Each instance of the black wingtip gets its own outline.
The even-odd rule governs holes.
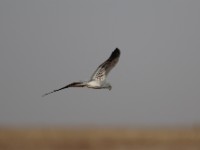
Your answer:
[[[115,51],[120,51],[120,49],[118,48],[116,48]]]
[[[114,58],[119,57],[120,53],[120,49],[118,48],[116,48],[112,53],[110,57],[110,58]]]
[[[117,48],[114,50],[114,54],[115,53],[118,55],[120,55],[120,50],[121,49]]]

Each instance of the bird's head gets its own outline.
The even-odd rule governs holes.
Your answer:
[[[109,90],[113,89],[112,88],[111,84],[110,83],[106,83],[105,89],[106,88]]]
[[[110,91],[112,88],[111,84],[108,88]]]

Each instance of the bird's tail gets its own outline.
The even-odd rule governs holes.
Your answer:
[[[68,84],[68,85],[58,89],[52,91],[44,94],[41,96],[43,97],[55,92],[65,89],[71,87],[85,87],[86,85],[86,83],[84,82],[74,82],[70,84]]]

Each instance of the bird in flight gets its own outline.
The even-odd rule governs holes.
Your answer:
[[[67,88],[74,87],[84,87],[96,89],[107,89],[111,90],[112,88],[112,87],[107,81],[106,83],[106,78],[108,74],[111,70],[117,63],[119,59],[120,55],[120,51],[117,47],[111,54],[109,58],[98,67],[91,77],[89,81],[77,82],[73,82],[61,88],[54,90],[50,92],[46,93],[43,95],[41,96],[43,97],[50,94]]]

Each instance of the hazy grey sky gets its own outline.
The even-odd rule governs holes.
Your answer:
[[[195,125],[200,123],[200,16],[200,1],[196,0],[102,0],[70,0],[66,1],[52,0],[7,0],[0,2],[0,125],[99,125],[143,125]],[[113,87],[112,91],[87,89],[69,89],[41,98],[42,94],[65,85],[71,82],[88,79],[99,64],[105,60],[117,46],[121,51],[121,57],[118,64],[107,77]]]

